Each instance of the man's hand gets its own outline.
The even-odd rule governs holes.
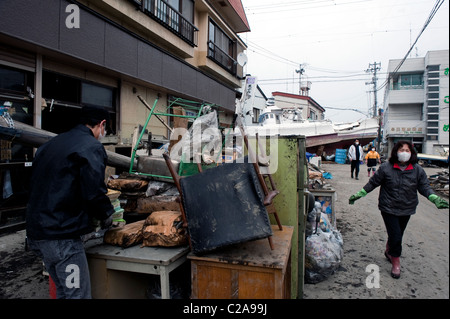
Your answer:
[[[113,222],[113,220],[112,215],[110,216],[104,220],[101,221],[101,229],[107,229],[111,227]]]
[[[429,200],[435,204],[438,209],[450,208],[449,207],[449,203],[435,194],[431,194],[428,198]]]
[[[353,195],[349,198],[349,204],[352,205],[353,205],[355,201],[367,195],[367,192],[363,189],[362,189],[355,194]]]

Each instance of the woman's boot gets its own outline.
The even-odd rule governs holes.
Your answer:
[[[390,256],[391,264],[392,262],[391,276],[396,279],[400,278],[400,257],[394,257]]]

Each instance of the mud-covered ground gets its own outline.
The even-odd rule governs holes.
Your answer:
[[[404,237],[403,255],[401,259],[402,269],[401,279],[393,279],[390,275],[391,266],[386,260],[383,254],[386,240],[386,234],[380,213],[377,207],[378,189],[359,200],[353,205],[348,205],[348,197],[362,188],[368,179],[365,165],[361,166],[360,180],[350,179],[350,165],[330,164],[323,164],[321,168],[332,174],[333,178],[327,181],[336,189],[337,197],[335,207],[337,214],[337,228],[341,232],[344,243],[344,256],[340,266],[336,272],[325,280],[315,284],[305,284],[303,298],[308,299],[449,299],[449,210],[439,210],[425,198],[421,196],[416,215],[412,216]],[[49,299],[48,278],[42,274],[43,268],[41,260],[32,253],[24,251],[25,231],[19,231],[12,234],[0,236],[0,299]],[[369,288],[365,281],[371,273],[365,271],[368,265],[376,265],[379,270],[379,288]],[[429,176],[441,170],[437,168],[425,168]]]
[[[405,232],[401,262],[402,273],[400,279],[395,279],[390,276],[391,265],[384,256],[385,245],[387,237],[383,221],[377,206],[379,190],[378,188],[352,205],[348,205],[348,198],[362,188],[368,180],[366,166],[362,164],[359,180],[350,179],[350,165],[330,164],[323,164],[322,168],[332,174],[333,178],[326,181],[336,189],[337,197],[335,205],[337,220],[337,228],[341,232],[344,243],[344,256],[340,266],[336,272],[325,280],[315,284],[306,284],[304,290],[304,298],[309,299],[426,299],[449,299],[449,209],[438,209],[424,197],[419,194],[419,204],[416,214],[412,216]],[[374,269],[379,269],[379,288],[369,288],[365,280],[372,275],[368,283],[374,283]],[[436,174],[443,168],[429,168],[424,168],[428,176]]]

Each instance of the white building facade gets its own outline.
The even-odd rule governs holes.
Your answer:
[[[388,68],[389,82],[386,87],[384,97],[384,116],[382,124],[385,144],[384,150],[390,155],[390,151],[396,142],[400,140],[407,140],[412,142],[419,153],[447,156],[449,142],[449,50],[428,51],[425,57],[406,59],[401,65],[402,59],[390,60]]]

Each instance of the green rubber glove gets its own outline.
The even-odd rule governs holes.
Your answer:
[[[353,195],[349,198],[349,204],[352,205],[353,205],[355,201],[367,195],[367,192],[363,189],[362,189],[355,194]]]
[[[449,203],[441,198],[435,194],[431,194],[428,198],[429,200],[435,204],[438,209],[449,208]]]

